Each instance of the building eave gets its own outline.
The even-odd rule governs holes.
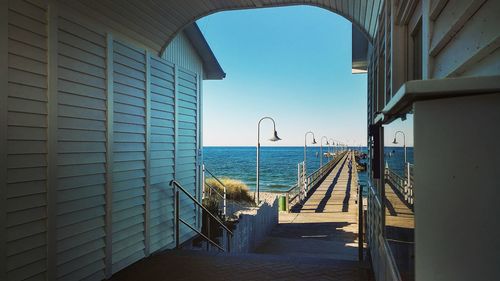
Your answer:
[[[186,36],[194,48],[203,63],[204,77],[205,80],[221,80],[225,78],[226,74],[220,65],[216,57],[202,33],[198,25],[194,22],[186,27],[183,31]]]

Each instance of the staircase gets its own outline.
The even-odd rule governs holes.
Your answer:
[[[370,276],[368,269],[359,266],[358,262],[352,261],[337,260],[325,258],[283,256],[264,254],[236,254],[183,250],[172,250],[151,257],[141,261],[117,273],[111,280],[123,281],[132,280],[153,280],[157,281],[184,280],[226,280],[247,281],[262,280],[312,280],[316,281],[325,280],[343,280],[350,281],[373,280]]]

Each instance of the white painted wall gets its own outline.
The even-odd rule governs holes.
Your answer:
[[[100,280],[157,250],[174,246],[173,189],[168,183],[176,177],[190,193],[199,194],[198,162],[201,76],[200,65],[191,71],[157,56],[155,48],[118,31],[115,25],[109,26],[60,3],[27,0],[10,2],[0,6],[7,22],[5,29],[0,30],[2,41],[0,49],[7,60],[2,66],[5,73],[2,77],[2,123],[2,155],[0,179],[2,183],[0,195],[1,280],[81,280]],[[181,217],[199,228],[197,213],[192,202],[181,196]],[[181,241],[192,237],[193,232],[181,226]]]
[[[500,172],[500,147],[497,142],[500,137],[500,93],[494,94],[416,102],[414,105],[415,159],[416,277],[417,281],[435,280],[440,281],[500,280],[499,258],[500,254],[500,211],[498,202],[500,197],[500,180],[498,176]]]

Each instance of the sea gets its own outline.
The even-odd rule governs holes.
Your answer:
[[[297,177],[298,163],[303,161],[304,153],[304,147],[261,147],[260,154],[260,185],[261,191],[275,192],[284,191],[297,183]],[[256,147],[214,146],[208,146],[203,148],[203,157],[206,168],[220,178],[226,177],[236,179],[243,182],[248,186],[250,190],[254,190],[256,185]],[[402,147],[386,147],[384,151],[386,163],[392,169],[402,175],[404,170],[404,151]],[[320,167],[320,147],[315,146],[307,147],[307,170],[308,174],[314,171]],[[366,172],[360,172],[358,175],[360,184],[365,186],[367,177]],[[413,163],[413,148],[408,146],[407,151],[408,162]],[[351,150],[358,150],[367,153],[367,147],[350,147]],[[323,164],[327,163],[330,158],[323,157]],[[323,147],[323,153],[329,151],[329,148]]]

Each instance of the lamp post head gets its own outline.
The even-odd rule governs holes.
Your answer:
[[[272,139],[271,137],[269,140],[275,142],[280,140],[282,139],[278,137],[277,132],[275,129]]]
[[[315,139],[314,137],[312,143],[313,144],[317,144],[316,140]]]
[[[397,139],[396,141],[396,137],[395,139],[394,137],[393,144],[398,144]]]

